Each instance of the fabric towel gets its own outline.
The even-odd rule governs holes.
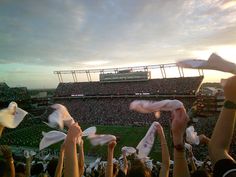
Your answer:
[[[183,103],[178,100],[168,100],[156,101],[138,100],[134,100],[130,105],[130,109],[133,110],[143,113],[147,113],[163,111],[171,111],[180,108],[184,108]]]
[[[39,149],[41,150],[51,145],[61,141],[65,139],[67,135],[64,133],[60,131],[52,131],[45,133],[46,132],[41,133],[43,134],[43,137],[40,143],[40,147]],[[96,132],[96,127],[90,127],[86,129],[82,132],[82,136],[87,136],[94,135]],[[80,144],[80,140],[82,139],[79,138],[77,143]]]
[[[96,132],[96,127],[94,126],[92,127],[90,127],[86,129],[82,132],[82,136],[85,136],[83,137],[94,135]]]
[[[195,130],[193,126],[191,126],[187,128],[186,131],[186,140],[188,143],[198,145],[200,143],[199,136],[197,136],[197,132],[195,132]]]
[[[136,149],[132,147],[130,147],[124,146],[124,148],[123,146],[121,150],[123,151],[121,152],[125,151],[126,155],[127,156],[131,155],[135,153],[136,153]]]
[[[55,104],[50,107],[56,110],[51,114],[49,115],[48,119],[49,123],[46,123],[49,127],[54,128],[58,126],[59,126],[60,129],[63,129],[64,127],[64,123],[68,127],[75,122],[74,121],[74,120],[69,113],[66,107],[60,104]]]
[[[11,102],[7,108],[0,110],[0,124],[4,126],[4,127],[11,128],[16,128],[21,122],[28,113],[22,109],[17,106],[17,103],[13,102]]]
[[[116,139],[117,138],[113,135],[99,135],[93,134],[95,135],[88,136],[88,138],[90,141],[90,142],[93,146],[102,145],[103,145],[110,142],[111,141],[115,141]]]
[[[185,68],[205,69],[215,70],[232,73],[233,74],[235,75],[236,73],[236,64],[225,60],[216,54],[214,52],[213,55],[212,53],[208,59],[208,61],[199,59],[190,59],[184,60],[177,62],[177,66]]]
[[[42,133],[43,137],[40,142],[39,149],[40,150],[41,150],[51,145],[61,141],[65,139],[67,135],[65,133],[58,131],[53,131],[55,130],[48,132],[47,133],[43,132]]]
[[[148,157],[149,154],[151,150],[154,143],[156,131],[157,131],[157,126],[159,126],[159,123],[157,122],[153,122],[148,131],[144,137],[139,143],[136,148],[137,150],[138,148],[138,157],[141,159],[147,157]]]

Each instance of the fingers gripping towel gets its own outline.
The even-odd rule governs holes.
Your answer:
[[[137,150],[138,148],[138,156],[139,158],[143,158],[148,156],[151,150],[154,143],[156,131],[157,131],[157,126],[159,126],[159,123],[157,122],[153,122],[148,131],[144,137],[139,143],[136,148]]]
[[[46,132],[42,132],[43,136],[43,137],[41,141],[39,146],[39,150],[41,150],[51,145],[61,141],[65,139],[67,135],[65,133],[58,131],[52,131],[45,133]]]
[[[74,120],[69,113],[66,107],[60,104],[55,104],[51,106],[51,107],[56,110],[51,114],[50,114],[48,118],[49,124],[45,123],[49,126],[53,128],[57,127],[58,126],[59,126],[61,130],[62,129],[64,128],[64,124],[67,123],[68,123],[68,126],[74,123]]]
[[[193,126],[191,126],[187,128],[186,131],[186,141],[191,144],[195,144],[198,145],[200,143],[199,136],[197,136],[197,132],[195,132],[195,130]]]
[[[170,100],[154,101],[138,100],[134,100],[130,105],[130,109],[139,112],[143,113],[147,113],[156,112],[154,113],[161,111],[171,111],[179,108],[183,108],[184,107],[183,103],[178,100]]]
[[[46,133],[42,131],[43,137],[40,143],[39,148],[41,150],[51,145],[59,142],[65,139],[66,139],[67,135],[64,133],[60,131],[51,131]],[[96,127],[91,127],[87,128],[87,129],[83,131],[82,136],[91,136],[95,134],[96,132]]]
[[[115,141],[116,139],[117,138],[113,135],[97,135],[96,134],[88,136],[88,138],[90,141],[90,142],[93,146],[102,145],[103,145],[112,141]]]
[[[0,110],[0,124],[4,126],[4,127],[11,128],[16,128],[21,122],[28,113],[22,109],[17,106],[17,103],[13,102],[11,102],[7,108]]]
[[[214,53],[212,54],[211,54],[208,60],[209,61],[198,59],[190,59],[184,60],[177,62],[177,66],[185,68],[205,69],[215,70],[232,73],[232,74],[236,74],[236,64],[225,60],[216,54]]]

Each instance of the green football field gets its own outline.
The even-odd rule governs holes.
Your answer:
[[[0,144],[6,144],[11,145],[15,147],[25,147],[34,148],[37,152],[39,145],[40,141],[42,138],[42,131],[47,132],[53,130],[47,126],[43,123],[38,123],[27,127],[19,128],[13,130],[4,132],[0,140]],[[115,150],[115,156],[116,158],[120,157],[121,153],[121,147],[126,146],[136,147],[141,139],[144,137],[149,127],[142,127],[120,126],[113,126],[97,125],[97,134],[111,134],[117,136],[117,144]],[[106,158],[107,150],[107,145],[101,146],[92,146],[88,140],[84,137],[84,151],[85,155],[101,157]],[[153,159],[161,161],[161,155],[160,142],[158,137],[155,138],[155,143],[149,156]],[[171,144],[169,132],[169,128],[166,128],[165,131],[169,147],[171,149]],[[56,144],[47,148],[54,150],[59,150],[61,142]],[[91,125],[81,125],[82,129],[87,129]]]

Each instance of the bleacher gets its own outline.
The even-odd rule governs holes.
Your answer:
[[[196,77],[190,77],[172,78],[156,79],[152,79],[145,81],[118,82],[106,82],[108,83],[100,82],[83,82],[63,83],[59,83],[59,84],[55,92],[55,97],[66,97],[74,95],[83,95],[87,96],[92,95],[92,96],[111,95],[133,95],[136,93],[148,93],[152,95],[171,95],[175,94],[188,95],[194,95],[198,89],[203,80],[203,76]]]
[[[135,112],[129,110],[129,105],[133,100],[140,99],[144,99],[158,101],[165,99],[178,99],[182,101],[187,109],[190,109],[193,103],[196,99],[195,93],[196,93],[204,77],[201,76],[197,77],[175,78],[155,79],[143,81],[112,83],[91,82],[73,83],[60,83],[57,88],[55,93],[54,102],[65,105],[68,109],[71,115],[81,123],[107,125],[134,125],[133,122],[137,125],[148,125],[156,120],[154,114],[143,114]],[[170,113],[162,113],[160,119],[157,119],[164,125],[168,125]],[[137,94],[135,93],[150,93],[148,94]]]

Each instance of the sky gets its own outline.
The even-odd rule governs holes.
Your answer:
[[[57,76],[52,72],[58,70],[85,69],[140,66],[173,63],[180,59],[191,58],[198,58],[207,60],[211,53],[215,52],[226,60],[236,63],[236,0],[115,0],[14,0],[0,0],[0,82],[5,82],[11,87],[25,86],[28,88],[55,88],[58,84]],[[220,78],[227,77],[231,75],[220,72],[204,71],[205,77],[204,82],[219,82]],[[65,76],[64,81],[70,81],[71,76]],[[81,76],[82,81],[85,76]]]

